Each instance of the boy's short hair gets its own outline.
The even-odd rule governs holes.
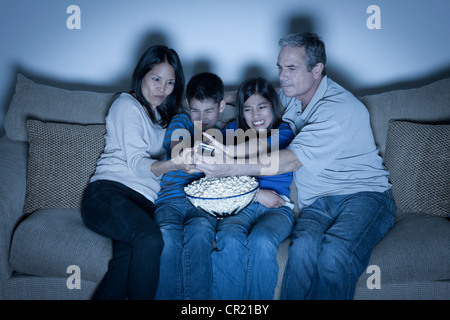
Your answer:
[[[224,85],[220,77],[213,73],[206,72],[200,73],[192,77],[189,81],[186,88],[186,97],[189,104],[193,98],[199,101],[204,101],[210,99],[218,103],[222,101],[224,97]]]

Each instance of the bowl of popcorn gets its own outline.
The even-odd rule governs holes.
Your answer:
[[[217,218],[222,218],[236,214],[253,202],[259,190],[259,182],[256,178],[249,176],[233,176],[229,177],[208,178],[206,177],[194,181],[184,188],[185,194],[192,204],[194,206]]]

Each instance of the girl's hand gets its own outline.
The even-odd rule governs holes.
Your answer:
[[[256,201],[268,208],[278,208],[282,206],[287,202],[281,198],[278,193],[272,190],[266,189],[260,189],[256,199]]]

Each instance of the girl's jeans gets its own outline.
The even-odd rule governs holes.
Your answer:
[[[276,259],[277,249],[280,243],[291,235],[294,222],[294,215],[291,209],[285,206],[274,209],[269,209],[258,203],[254,202],[235,216],[224,218],[218,225],[216,238],[217,249],[212,252],[213,275],[213,299],[261,299],[268,300],[273,298],[278,276],[278,267]]]
[[[160,230],[153,219],[153,214],[155,207],[153,203],[142,195],[118,182],[103,180],[99,180],[89,184],[84,195],[81,211],[85,225],[92,230],[100,234],[113,239],[113,256],[109,263],[108,270],[94,295],[93,299],[154,299],[158,282],[160,259],[160,255],[163,247],[163,243]]]
[[[311,205],[302,209],[292,235],[293,242],[289,250],[289,256],[283,280],[282,298],[287,299],[352,299],[358,279],[367,266],[373,248],[384,236],[394,223],[395,209],[391,191],[387,189],[384,193],[372,192],[361,192],[355,194],[323,197],[318,199]]]

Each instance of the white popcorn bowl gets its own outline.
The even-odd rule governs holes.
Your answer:
[[[252,203],[255,199],[258,193],[260,185],[258,180],[257,185],[254,189],[247,192],[237,195],[222,197],[213,198],[197,197],[190,195],[185,192],[186,196],[195,207],[204,211],[214,217],[218,218],[222,218],[230,216],[235,215]]]

